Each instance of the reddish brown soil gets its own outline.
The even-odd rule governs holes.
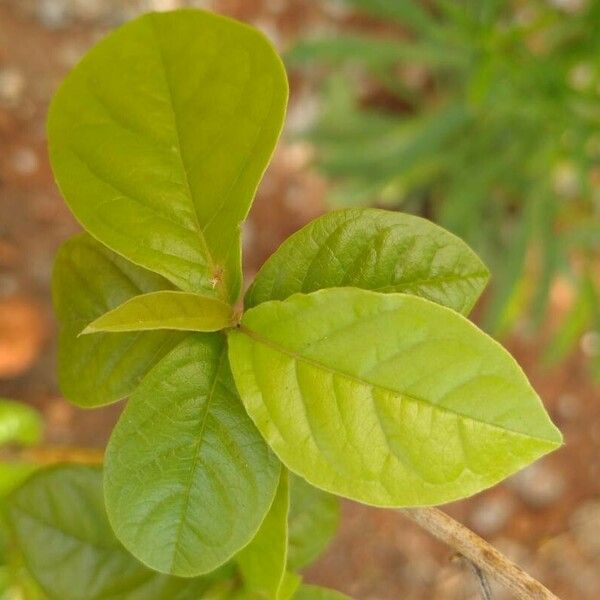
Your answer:
[[[94,411],[77,410],[61,398],[54,373],[56,328],[51,309],[50,284],[53,255],[61,242],[79,229],[54,188],[45,150],[44,118],[49,98],[70,64],[107,26],[79,21],[51,31],[32,16],[33,1],[0,0],[0,72],[13,69],[21,75],[23,89],[16,102],[0,98],[0,325],[12,316],[10,335],[22,338],[18,345],[3,346],[8,326],[0,332],[0,361],[12,362],[13,370],[0,375],[0,395],[27,401],[41,409],[46,418],[48,441],[103,446],[121,407],[116,406]],[[509,344],[565,435],[566,447],[542,461],[527,484],[512,482],[446,508],[451,514],[474,527],[524,565],[563,598],[575,600],[600,599],[600,552],[593,539],[600,539],[600,392],[586,377],[582,357],[576,355],[551,372],[538,366],[541,342],[512,339]],[[393,512],[346,503],[339,535],[322,559],[307,572],[307,579],[337,588],[357,598],[462,599],[478,597],[473,577],[459,561],[452,561],[451,552]],[[260,189],[246,232],[246,270],[249,277],[284,238],[322,211],[323,181],[306,169],[307,149],[287,142],[281,145]],[[276,1],[223,0],[215,3],[223,12],[252,21],[280,35],[282,44],[303,29],[325,20],[312,0]],[[303,82],[292,79],[293,104]],[[508,513],[489,522],[499,504]],[[498,589],[495,598],[508,597]],[[15,318],[16,312],[30,317]],[[20,362],[19,375],[13,365]]]

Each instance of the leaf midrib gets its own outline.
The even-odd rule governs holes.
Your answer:
[[[292,358],[297,361],[302,362],[319,369],[345,378],[360,385],[376,388],[396,396],[404,397],[412,401],[475,423],[496,429],[514,435],[556,446],[560,445],[559,443],[547,438],[538,437],[481,420],[469,415],[464,414],[446,407],[434,404],[422,398],[379,384],[372,383],[364,380],[340,370],[323,364],[313,359],[303,356],[297,352],[290,350],[242,324],[241,323],[237,330],[242,332],[256,342],[279,352]]]
[[[203,436],[210,408],[215,392],[223,364],[223,360],[226,355],[226,345],[223,345],[218,360],[213,380],[206,398],[206,406],[201,417],[200,429],[197,440],[194,447],[192,463],[189,470],[189,475],[184,494],[183,505],[181,511],[181,518],[178,525],[174,540],[174,545],[170,568],[172,570],[180,554],[181,537],[184,524],[187,520],[187,514],[189,510],[191,495],[191,489],[193,484],[195,472],[197,468],[202,447],[204,440]]]
[[[175,136],[176,152],[184,178],[184,183],[193,212],[196,224],[196,232],[200,241],[212,274],[215,274],[218,270],[215,262],[205,237],[204,232],[199,220],[194,196],[189,179],[187,167],[182,149],[180,128],[175,106],[171,82],[160,40],[156,30],[155,17],[156,13],[149,15],[150,27],[155,42],[164,80],[165,88],[168,94],[168,100],[167,104],[170,110],[173,129]],[[221,279],[218,284],[221,289],[223,294],[225,295]]]

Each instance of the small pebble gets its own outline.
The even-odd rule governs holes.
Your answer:
[[[0,69],[0,102],[9,106],[15,106],[20,100],[25,88],[25,79],[21,72],[13,68],[6,68],[4,69]]]
[[[580,404],[579,400],[575,395],[569,394],[562,394],[558,399],[557,406],[559,415],[564,419],[569,420],[575,419],[580,413]]]
[[[513,476],[508,481],[508,485],[517,492],[521,499],[534,508],[539,508],[548,506],[559,500],[565,490],[566,485],[563,477],[558,471],[551,467],[546,463],[534,463]]]
[[[600,500],[590,500],[578,507],[571,516],[570,521],[570,528],[578,546],[583,552],[593,557],[600,557]]]
[[[31,175],[37,171],[39,164],[39,162],[35,152],[31,148],[23,147],[15,150],[12,155],[10,160],[12,168],[16,174],[24,176]]]
[[[72,16],[69,9],[69,2],[66,0],[39,0],[37,7],[37,17],[44,26],[50,29],[59,29],[65,27],[70,23]]]
[[[495,495],[488,498],[483,498],[470,513],[469,520],[470,524],[479,534],[487,536],[499,532],[508,522],[514,511],[514,502],[510,497],[503,495]]]
[[[45,336],[45,324],[37,304],[26,298],[12,297],[0,301],[0,379],[16,377],[29,369],[38,356],[41,349],[42,342]]]

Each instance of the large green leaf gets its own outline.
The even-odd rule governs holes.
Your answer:
[[[0,398],[0,445],[15,443],[26,445],[31,445],[40,441],[43,433],[43,424],[39,413],[33,408],[25,404],[4,398]]]
[[[159,574],[146,568],[131,556],[116,539],[106,518],[102,492],[102,472],[99,468],[83,466],[61,466],[38,472],[8,498],[8,514],[19,551],[23,553],[28,570],[51,600],[198,600],[208,591],[214,581],[227,575],[219,573],[209,577],[194,579],[180,579]]]
[[[468,313],[485,287],[489,274],[482,262],[467,245],[458,238],[430,222],[414,216],[384,210],[356,208],[332,212],[314,221],[290,237],[264,264],[246,295],[246,306],[251,307],[269,300],[282,300],[297,292],[312,292],[322,288],[350,286],[385,292],[404,292],[424,297],[464,313]]]
[[[137,386],[148,370],[181,339],[183,334],[171,331],[123,333],[100,333],[88,336],[79,335],[90,322],[135,296],[172,287],[164,278],[130,263],[97,242],[86,233],[69,239],[60,249],[56,259],[53,277],[53,300],[60,326],[59,333],[58,373],[62,392],[71,402],[88,407],[110,403],[129,395]]]
[[[67,203],[81,224],[104,244],[136,263],[163,275],[182,290],[210,294],[219,293],[233,301],[238,296],[241,280],[239,226],[246,216],[259,181],[270,158],[282,126],[287,98],[286,76],[279,58],[262,33],[233,20],[199,10],[184,10],[167,13],[149,13],[121,27],[88,52],[79,65],[69,74],[53,99],[48,118],[49,151],[54,174]]]
[[[227,358],[225,337],[221,334],[191,334],[149,372],[131,398],[111,437],[105,457],[105,491],[108,516],[117,536],[135,556],[155,570],[189,577],[211,571],[226,561],[253,538],[269,508],[275,494],[280,468],[279,462],[270,451],[245,411],[232,381]]]
[[[335,534],[339,521],[339,503],[337,498],[309,484],[302,478],[290,475],[290,509],[288,521],[289,533],[288,556],[288,569],[298,570],[312,563],[324,550]]]
[[[459,314],[422,298],[401,294],[382,294],[351,288],[337,288],[263,304],[245,313],[241,327],[230,334],[230,359],[236,384],[247,410],[265,438],[287,467],[321,489],[374,505],[395,506],[438,504],[469,495],[492,485],[561,444],[561,436],[546,414],[540,401],[516,362],[503,348]]]
[[[100,332],[116,332],[164,329],[210,332],[223,329],[233,324],[233,312],[230,305],[216,298],[178,291],[160,291],[134,297],[90,323],[82,332],[86,334]]]
[[[273,503],[254,539],[238,554],[237,559],[246,589],[251,597],[270,599],[279,599],[282,586],[286,573],[288,534],[288,527],[287,522],[290,503],[288,474],[287,470],[282,469],[278,487]],[[294,578],[288,579],[292,586],[296,585]]]

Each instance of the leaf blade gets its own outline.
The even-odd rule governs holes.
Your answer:
[[[251,594],[257,594],[262,597],[279,599],[286,572],[287,556],[288,530],[287,522],[290,503],[288,474],[287,470],[282,469],[277,492],[267,515],[253,540],[237,555],[236,559],[245,582],[245,586]],[[296,583],[291,581],[292,587]]]
[[[271,503],[278,480],[279,463],[263,441],[238,398],[229,372],[224,337],[218,334],[191,334],[150,371],[131,398],[109,441],[105,461],[105,493],[108,517],[118,538],[141,561],[157,571],[187,577],[209,572],[225,562],[252,539]]]
[[[419,295],[464,313],[468,313],[485,287],[489,274],[485,266],[469,247],[458,238],[434,224],[415,216],[376,209],[358,209],[337,210],[317,219],[290,237],[280,247],[264,264],[246,295],[246,307],[252,307],[269,300],[282,300],[297,292],[309,293],[323,288],[349,286],[387,292],[403,292]]]
[[[286,301],[265,303],[245,313],[241,328],[229,334],[230,359],[236,384],[247,410],[271,447],[288,468],[321,489],[369,504],[391,506],[437,504],[464,497],[488,487],[560,445],[562,439],[518,365],[502,347],[457,313],[418,297],[401,294],[380,294],[358,289],[338,288],[289,297]]]
[[[338,526],[340,517],[339,503],[337,498],[307,483],[304,479],[290,474],[290,510],[288,522],[289,532],[288,568],[292,570],[299,570],[313,562],[324,550],[334,536]]]
[[[282,64],[268,41],[258,31],[227,18],[195,9],[145,15],[119,28],[93,48],[65,80],[51,103],[48,121],[49,148],[52,167],[63,196],[82,225],[106,245],[133,262],[159,273],[184,291],[215,294],[211,281],[217,277],[222,297],[235,301],[241,284],[239,230],[280,133],[287,100],[287,83]],[[127,69],[114,68],[126,63]]]
[[[58,376],[61,390],[67,399],[80,406],[93,407],[115,402],[129,395],[153,365],[182,339],[181,332],[161,331],[123,333],[99,333],[92,336],[78,336],[83,328],[92,321],[137,295],[171,288],[171,284],[164,278],[130,263],[97,242],[87,234],[81,234],[65,242],[58,252],[55,262],[52,285],[53,302],[59,323]]]
[[[233,315],[231,306],[216,298],[177,291],[157,291],[134,297],[90,323],[81,333],[86,334],[104,332],[119,332],[163,329],[208,332],[218,331],[232,325]]]
[[[128,554],[115,537],[106,518],[102,493],[102,471],[97,467],[64,465],[39,471],[8,498],[8,514],[15,537],[30,572],[51,600],[189,600],[195,600],[209,590],[214,580],[221,576],[185,580],[159,574],[149,570]],[[52,547],[52,555],[47,554]]]

